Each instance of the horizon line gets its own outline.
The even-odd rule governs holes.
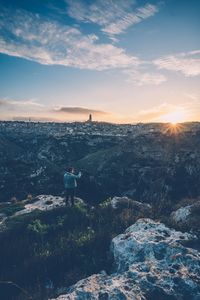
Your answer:
[[[39,120],[1,120],[0,118],[0,123],[4,122],[13,123],[50,123],[63,124],[82,123],[93,124],[97,123],[98,124],[102,123],[118,125],[131,125],[150,124],[167,124],[175,124],[172,122],[162,122],[158,121],[146,122],[138,121],[140,122],[126,123],[121,123],[105,121],[90,121],[90,122],[86,120],[87,121],[75,121],[77,120],[69,121],[61,121],[51,120],[47,121]],[[183,124],[200,123],[200,121],[195,120],[193,121],[178,122],[174,125]]]

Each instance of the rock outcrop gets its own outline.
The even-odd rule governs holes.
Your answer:
[[[6,229],[6,222],[12,219],[22,215],[26,215],[31,213],[37,210],[40,211],[48,211],[61,207],[65,206],[65,202],[64,197],[48,195],[39,195],[32,200],[26,199],[20,202],[13,205],[11,202],[4,203],[4,207],[0,209],[0,231],[2,231]],[[84,201],[81,199],[76,197],[75,200],[75,204],[82,203],[80,204],[85,205]],[[2,213],[1,214],[1,210],[10,212],[8,213],[10,214]],[[15,206],[18,206],[16,212],[15,210]]]
[[[124,208],[129,208],[135,211],[135,212],[142,213],[149,213],[150,215],[152,208],[150,204],[144,203],[139,202],[124,196],[125,197],[116,197],[116,196],[111,199],[110,203],[113,209],[120,209],[120,210]]]
[[[196,250],[182,245],[187,241],[195,239],[195,236],[188,233],[184,233],[168,228],[164,224],[156,222],[150,219],[140,219],[126,230],[124,234],[120,234],[112,240],[111,247],[111,251],[114,257],[114,269],[112,274],[108,275],[104,272],[99,273],[82,280],[66,290],[64,294],[59,296],[56,300],[84,300],[89,299],[94,300],[98,299],[103,300],[153,300],[200,299],[200,253]]]
[[[200,220],[199,216],[200,212],[200,202],[199,200],[194,203],[190,205],[184,206],[171,213],[171,219],[172,223],[176,225],[182,229],[189,230],[199,231],[200,229]]]
[[[34,199],[35,200],[30,202],[32,203],[27,202],[27,200],[24,201],[25,205],[24,209],[19,211],[14,214],[14,216],[30,213],[33,211],[37,209],[43,211],[51,210],[57,207],[63,206],[64,204],[64,199],[63,197],[48,195],[39,195]]]

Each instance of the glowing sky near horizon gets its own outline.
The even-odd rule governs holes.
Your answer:
[[[200,40],[199,36],[200,22],[200,1],[196,0],[148,0],[96,0],[92,1],[80,0],[48,0],[44,1],[34,0],[0,0],[0,120],[11,120],[31,118],[35,120],[54,120],[61,121],[86,120],[91,112],[95,120],[109,121],[122,123],[133,122],[169,122],[200,121]]]

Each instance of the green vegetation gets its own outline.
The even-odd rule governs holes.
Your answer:
[[[0,281],[7,280],[14,282],[28,291],[34,297],[32,299],[43,300],[52,295],[50,291],[45,286],[50,279],[55,289],[57,287],[68,286],[73,284],[80,279],[86,277],[103,269],[109,272],[111,265],[111,260],[108,259],[108,253],[111,239],[115,236],[120,233],[128,226],[135,222],[136,217],[131,209],[125,209],[118,211],[112,209],[108,200],[100,206],[93,209],[87,207],[80,203],[72,208],[57,208],[51,211],[42,212],[38,211],[6,220],[8,230],[0,234],[0,257],[5,258],[0,261]],[[13,299],[18,300],[15,294]],[[24,299],[21,294],[20,299]]]
[[[18,202],[14,204],[2,203],[0,207],[0,214],[5,214],[6,216],[10,216],[12,215],[18,211],[22,210],[24,208],[24,204],[20,202]]]
[[[31,231],[29,232],[32,232],[39,235],[43,235],[43,234],[47,233],[49,226],[46,224],[42,224],[40,220],[38,219],[37,219],[32,222],[32,223],[28,225],[27,229]]]

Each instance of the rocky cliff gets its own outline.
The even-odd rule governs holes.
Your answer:
[[[200,296],[200,253],[197,251],[186,246],[187,241],[196,239],[194,235],[173,230],[167,227],[163,224],[149,219],[140,219],[133,225],[128,228],[124,233],[119,235],[112,240],[111,246],[111,250],[114,257],[114,268],[112,274],[107,274],[103,272],[91,276],[80,281],[65,291],[67,292],[59,297],[55,300],[84,300],[89,299],[98,300],[135,300],[161,300],[192,299],[197,300]]]

